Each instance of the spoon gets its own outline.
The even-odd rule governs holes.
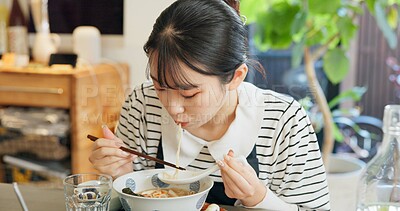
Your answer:
[[[169,170],[162,172],[158,174],[158,178],[163,182],[169,184],[178,184],[176,185],[185,184],[189,184],[197,181],[202,179],[203,178],[216,171],[219,170],[219,166],[216,164],[212,166],[205,170],[199,171],[188,171],[190,170],[183,171],[178,171],[176,175],[174,175],[176,171],[177,170]]]

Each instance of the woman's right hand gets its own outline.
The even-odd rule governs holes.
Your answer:
[[[91,154],[89,157],[89,161],[93,164],[94,168],[102,173],[110,175],[114,178],[116,178],[122,175],[133,171],[133,166],[132,161],[138,156],[122,151],[119,147],[126,145],[120,139],[115,136],[107,126],[103,126],[103,132],[104,138],[100,138],[94,142]]]

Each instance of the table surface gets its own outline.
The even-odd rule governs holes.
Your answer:
[[[56,210],[55,211],[61,210],[65,210],[64,194],[62,189],[49,189],[26,185],[20,184],[19,188],[29,210],[30,211]],[[14,191],[12,184],[0,183],[0,210],[7,210],[14,211],[23,210]],[[226,206],[222,206],[229,211],[242,211],[249,210],[242,208],[238,207]]]

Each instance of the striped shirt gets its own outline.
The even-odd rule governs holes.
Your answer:
[[[326,179],[326,175],[315,133],[305,111],[298,102],[287,96],[268,90],[259,89],[251,84],[243,82],[243,86],[254,92],[254,99],[261,103],[262,107],[258,116],[262,118],[258,134],[254,134],[256,138],[255,142],[256,152],[259,163],[259,178],[269,189],[264,201],[268,202],[268,195],[273,194],[279,199],[289,204],[296,205],[296,210],[330,210],[329,195]],[[116,135],[132,148],[140,152],[156,157],[158,148],[162,135],[161,130],[163,122],[161,101],[159,101],[154,88],[151,82],[146,82],[134,89],[127,99],[121,111],[120,121],[117,130]],[[192,162],[185,168],[189,169],[205,169],[212,165],[215,161],[206,145]],[[154,168],[155,162],[138,157],[133,163],[135,171]],[[211,175],[216,182],[222,181],[219,172]],[[262,203],[256,208],[270,208]]]

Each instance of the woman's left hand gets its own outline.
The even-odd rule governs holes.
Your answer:
[[[262,184],[253,168],[249,165],[247,163],[245,164],[239,159],[234,158],[234,154],[231,149],[228,154],[224,156],[224,160],[218,161],[218,165],[220,166],[222,179],[225,189],[225,193],[228,197],[237,199],[241,200],[242,204],[249,207],[255,206],[263,200],[266,194],[267,190],[264,184]]]

